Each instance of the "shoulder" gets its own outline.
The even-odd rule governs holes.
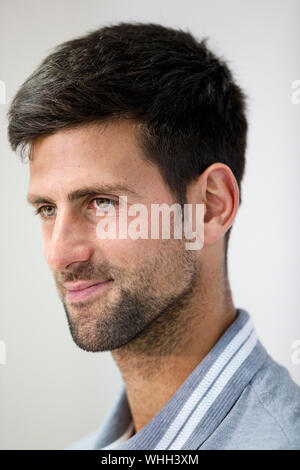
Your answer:
[[[232,407],[229,412],[215,430],[200,448],[205,449],[264,450],[285,450],[300,449],[300,388],[292,379],[288,370],[274,360],[267,354],[264,362],[252,378]]]
[[[278,430],[283,433],[287,440],[287,445],[300,449],[300,386],[294,382],[288,370],[283,366],[277,363],[269,354],[263,366],[255,375],[249,385],[254,394],[261,405],[274,421]]]

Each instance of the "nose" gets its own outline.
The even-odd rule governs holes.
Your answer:
[[[57,214],[53,225],[50,231],[46,236],[44,241],[45,245],[45,252],[48,265],[53,271],[66,270],[68,266],[74,263],[87,261],[92,256],[93,250],[91,241],[89,239],[88,226],[86,221],[77,216],[77,217],[68,209],[61,209]]]

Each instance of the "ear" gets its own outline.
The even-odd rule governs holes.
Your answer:
[[[205,205],[204,214],[204,245],[208,245],[213,243],[225,235],[226,232],[234,222],[239,205],[239,191],[237,182],[231,170],[227,165],[218,162],[211,165],[201,174],[195,182],[190,185],[187,192],[188,202],[202,203]]]

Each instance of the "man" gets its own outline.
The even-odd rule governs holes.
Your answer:
[[[28,199],[42,219],[42,232],[46,259],[53,274],[73,339],[79,347],[87,351],[110,351],[122,374],[123,384],[114,405],[99,428],[68,448],[77,449],[300,449],[300,389],[292,380],[287,370],[272,359],[258,339],[249,312],[234,306],[227,271],[227,252],[229,236],[241,199],[241,182],[244,174],[247,125],[245,114],[245,95],[235,82],[226,64],[208,49],[205,41],[199,42],[189,33],[154,24],[121,23],[105,27],[60,45],[41,64],[21,87],[10,106],[8,135],[13,150],[21,149],[22,157],[29,155],[30,177]],[[138,223],[149,222],[155,204],[180,207],[182,222],[195,220],[184,211],[185,207],[204,207],[202,228],[197,225],[196,236],[204,242],[199,249],[186,249],[187,233],[182,229],[183,238],[157,236],[129,236],[126,228],[136,220],[135,204],[146,209]],[[99,220],[118,227],[114,237],[99,232]],[[172,230],[179,225],[174,211],[168,221]],[[100,219],[99,209],[107,209],[106,218]],[[126,209],[119,202],[126,200]]]

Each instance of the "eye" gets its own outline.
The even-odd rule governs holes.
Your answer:
[[[112,199],[107,198],[103,198],[97,197],[99,198],[95,198],[91,201],[96,203],[95,205],[96,209],[100,208],[104,208],[108,207],[112,205],[116,205],[117,203],[118,202]],[[100,204],[97,203],[100,202]]]
[[[112,205],[117,205],[118,201],[108,198],[97,197],[97,198],[92,199],[91,204],[95,205],[94,206],[93,208],[97,210],[98,209],[102,208],[103,209],[110,207]],[[48,205],[45,205],[35,209],[34,213],[40,215],[42,219],[51,219],[56,213],[56,207]]]
[[[55,207],[51,206],[45,206],[47,205],[37,208],[34,212],[35,214],[39,214],[42,218],[51,218],[54,214],[54,212],[50,212],[56,209]]]

